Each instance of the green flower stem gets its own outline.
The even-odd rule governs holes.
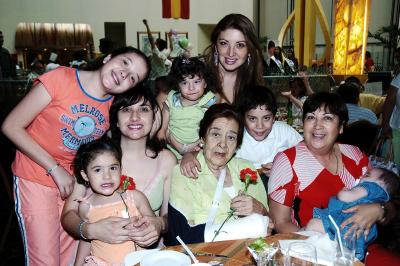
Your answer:
[[[233,215],[233,210],[231,210],[228,215],[226,219],[223,222],[217,231],[215,231],[215,234],[211,242],[214,242],[215,239],[219,234],[221,230],[224,225]]]
[[[129,215],[128,207],[122,195],[125,191],[120,193],[119,194],[125,206],[125,209],[127,213],[129,218],[130,218],[130,213]]]
[[[250,182],[250,177],[248,176],[246,176],[245,185],[244,192],[246,195]]]

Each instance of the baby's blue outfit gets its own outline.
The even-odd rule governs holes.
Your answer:
[[[327,209],[322,209],[314,208],[313,213],[313,217],[321,219],[325,230],[329,234],[330,239],[334,240],[336,230],[334,226],[330,221],[328,215],[330,214],[338,226],[345,220],[353,215],[353,213],[343,213],[342,211],[356,205],[367,203],[383,203],[389,201],[390,198],[388,194],[385,189],[380,186],[374,182],[366,181],[364,182],[360,182],[356,187],[361,187],[365,188],[368,194],[364,197],[357,200],[353,202],[348,203],[338,200],[336,196],[331,197]],[[367,239],[362,235],[361,237],[357,238],[355,255],[359,260],[363,260],[368,244],[371,243],[377,236],[377,228],[376,224],[372,225],[369,233]],[[341,231],[342,235],[342,240],[344,235],[352,224],[348,225]]]

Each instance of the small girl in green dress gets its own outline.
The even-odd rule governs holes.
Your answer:
[[[197,57],[186,58],[184,57],[177,57],[174,61],[168,78],[173,90],[168,94],[167,99],[163,104],[163,109],[162,113],[163,119],[163,124],[158,137],[166,140],[172,152],[180,159],[182,155],[188,152],[197,151],[201,148],[198,133],[200,120],[202,119],[205,111],[212,105],[218,102],[218,98],[211,88],[215,87],[217,80],[207,68],[204,62]]]

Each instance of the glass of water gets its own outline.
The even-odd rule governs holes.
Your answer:
[[[355,251],[357,236],[355,232],[353,232],[347,235],[345,239],[342,234],[340,235],[343,248],[340,247],[340,243],[339,241],[338,234],[335,234],[336,250],[336,258],[334,262],[334,266],[352,266],[354,262],[355,258]]]
[[[310,243],[302,242],[292,242],[294,243],[290,243],[287,251],[286,258],[286,265],[289,266],[316,266],[317,264],[317,254],[315,246]]]

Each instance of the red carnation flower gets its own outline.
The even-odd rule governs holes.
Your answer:
[[[245,168],[240,171],[240,177],[241,181],[246,182],[246,179],[249,178],[249,181],[252,182],[257,182],[257,178],[258,178],[257,172],[249,168]]]
[[[125,192],[127,190],[135,190],[136,186],[136,185],[133,178],[125,175],[121,175],[120,187],[123,192]]]
[[[244,192],[247,192],[248,187],[250,183],[256,183],[258,178],[258,176],[257,172],[249,168],[245,168],[240,171],[240,177],[241,181],[245,183],[245,187]]]

